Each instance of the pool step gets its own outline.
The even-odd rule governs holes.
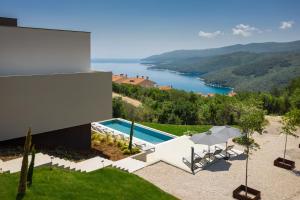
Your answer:
[[[146,163],[132,158],[130,157],[126,158],[118,161],[116,161],[111,165],[114,167],[130,173],[134,172],[145,167],[146,165]]]

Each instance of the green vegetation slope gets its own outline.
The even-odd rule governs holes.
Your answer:
[[[146,122],[142,122],[143,125],[159,130],[178,136],[182,136],[183,135],[187,132],[195,132],[200,133],[208,131],[212,126],[210,125],[183,125],[167,124],[163,124]]]
[[[284,114],[294,107],[300,109],[300,78],[290,81],[290,84],[284,89],[279,90],[275,89],[270,92],[239,92],[236,96],[232,97],[221,95],[216,95],[213,97],[204,97],[191,92],[187,92],[174,89],[167,91],[162,91],[157,88],[143,88],[139,86],[135,86],[123,84],[113,84],[113,91],[138,100],[142,102],[143,106],[137,108],[123,101],[119,98],[113,98],[113,116],[129,119],[129,120],[134,119],[140,122],[148,122],[162,124],[193,125],[204,125],[208,124],[215,125],[223,125],[225,124],[234,125],[238,124],[242,106],[255,107],[262,110],[267,114],[273,114],[280,115]],[[172,128],[168,125],[162,128]]]
[[[51,171],[49,167],[44,167],[35,169],[33,180],[33,185],[27,191],[24,200],[64,200],[68,199],[77,200],[92,200],[96,199],[107,200],[126,200],[130,199],[149,200],[155,199],[170,200],[176,199],[176,198],[164,192],[152,184],[137,176],[112,168],[105,168],[94,172],[88,173],[72,172],[55,168]],[[16,195],[19,177],[19,173],[13,174],[0,174],[0,200],[11,200],[16,199]]]

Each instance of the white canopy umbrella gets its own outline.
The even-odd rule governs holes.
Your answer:
[[[225,140],[226,140],[226,157],[224,158],[228,158],[227,155],[227,144],[228,139],[235,138],[233,137],[238,137],[242,135],[240,130],[237,128],[232,127],[228,126],[214,126],[208,131],[210,131],[217,137],[219,137]]]
[[[226,142],[228,140],[225,138],[219,137],[215,134],[214,133],[213,135],[211,131],[207,131],[207,132],[195,134],[192,136],[191,136],[190,140],[191,140],[196,144],[202,144],[210,146],[217,144]]]
[[[232,127],[228,126],[216,126],[212,127],[209,131],[210,131],[213,133],[211,134],[216,134],[221,137],[227,137],[227,139],[228,139],[241,136],[241,133],[239,129],[237,128]]]
[[[218,137],[218,135],[216,134],[212,134],[212,132],[210,131],[207,132],[195,134],[192,136],[191,136],[190,140],[191,140],[196,144],[200,144],[207,145],[208,147],[208,152],[210,152],[210,146],[217,144],[228,142],[226,138]]]

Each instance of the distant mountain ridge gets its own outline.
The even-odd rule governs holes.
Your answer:
[[[196,57],[203,57],[221,55],[238,52],[249,52],[256,53],[277,52],[292,51],[296,51],[300,50],[300,40],[296,40],[298,41],[284,42],[271,42],[259,43],[239,44],[233,45],[217,48],[193,50],[177,50],[160,54],[159,55],[155,55],[142,59],[144,61],[149,61],[155,62],[164,60],[169,59],[182,59]]]
[[[274,42],[258,43],[254,43],[243,45],[235,45],[212,49],[196,50],[179,50],[165,53],[158,55],[151,56],[142,60],[142,61],[152,65],[152,68],[163,69],[167,69],[187,73],[196,74],[205,79],[209,83],[214,83],[226,86],[233,87],[237,90],[268,91],[275,87],[283,87],[287,85],[290,79],[300,76],[300,40],[298,41],[280,43]]]

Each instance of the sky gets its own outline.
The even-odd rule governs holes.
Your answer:
[[[0,16],[18,18],[19,26],[61,29],[86,31],[91,32],[91,58],[142,58],[169,51],[181,49],[198,49],[213,48],[235,44],[243,44],[255,42],[267,42],[271,41],[280,42],[300,40],[300,0],[294,0],[171,0],[0,0]]]

